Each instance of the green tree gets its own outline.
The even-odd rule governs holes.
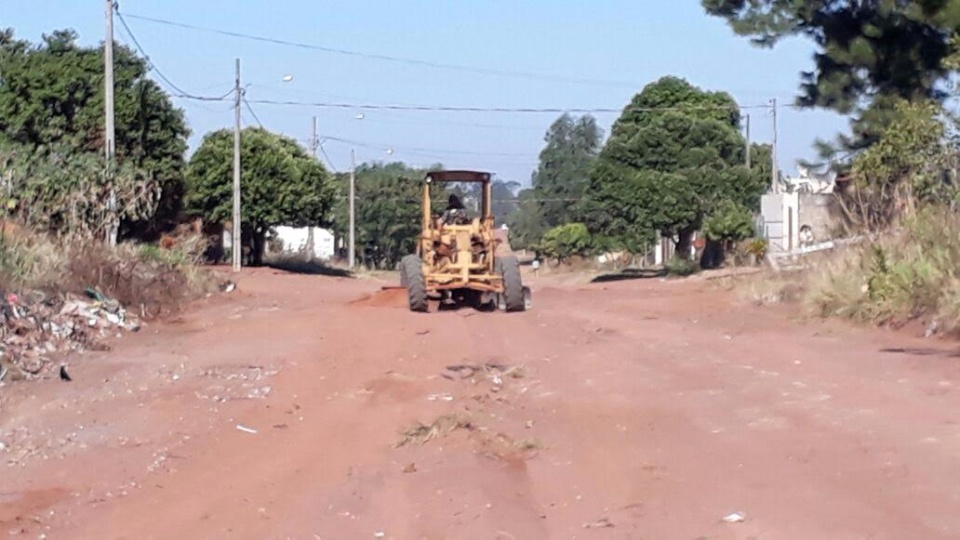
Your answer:
[[[335,190],[330,176],[321,164],[310,156],[292,139],[258,128],[246,128],[241,133],[242,234],[245,247],[250,247],[253,264],[262,264],[266,235],[271,227],[283,225],[297,227],[323,225],[328,218],[333,204]],[[189,188],[186,206],[190,212],[214,223],[224,223],[232,218],[232,195],[233,131],[225,129],[206,134],[190,161],[187,174]]]
[[[548,129],[544,138],[546,145],[540,153],[538,169],[532,174],[530,191],[526,196],[526,202],[521,202],[511,221],[511,242],[522,248],[529,248],[536,245],[545,231],[563,224],[574,222],[581,214],[581,202],[589,185],[590,169],[601,148],[603,134],[594,117],[587,115],[578,118],[564,113]]]
[[[399,162],[385,164],[381,163],[364,163],[357,167],[355,174],[355,219],[357,255],[360,263],[370,268],[394,268],[402,257],[415,251],[416,241],[421,231],[421,194],[422,182],[428,170],[441,170],[442,166],[436,165],[428,169],[416,169]],[[337,202],[334,212],[333,226],[336,236],[346,238],[348,234],[348,175],[340,173],[337,177]],[[448,193],[442,186],[434,186],[431,192],[433,213],[442,213],[446,206]]]
[[[731,201],[725,201],[718,206],[715,212],[704,221],[703,232],[708,240],[727,243],[740,241],[755,235],[755,225],[753,217],[750,211],[742,206]]]
[[[693,234],[723,201],[731,201],[748,208],[755,208],[769,181],[763,170],[769,166],[755,160],[753,169],[744,167],[744,140],[738,129],[740,119],[739,108],[727,93],[703,91],[678,78],[665,77],[644,88],[631,102],[617,121],[592,173],[589,202],[583,209],[586,220],[601,246],[638,251],[648,244],[656,231],[675,239],[678,253],[688,253]],[[762,153],[762,148],[755,148],[754,157]]]
[[[842,198],[847,215],[853,226],[872,231],[881,230],[914,212],[918,205],[940,205],[955,202],[958,194],[956,184],[948,176],[954,176],[957,151],[956,142],[946,138],[946,126],[939,116],[942,111],[941,105],[930,101],[911,102],[902,101],[896,105],[897,119],[885,127],[878,142],[858,155],[853,164],[854,192]]]
[[[91,156],[104,155],[104,120],[103,57],[101,47],[81,47],[76,44],[77,34],[71,30],[60,30],[43,36],[42,43],[36,45],[16,39],[12,30],[0,30],[0,142],[9,155],[18,155],[18,178],[28,178],[33,185],[19,197],[29,202],[41,190],[48,197],[69,200],[71,185],[38,177],[39,168],[27,168],[27,163],[42,168],[44,163],[54,167],[65,159],[82,161],[85,167],[96,167]],[[183,111],[173,106],[169,98],[157,84],[147,78],[148,64],[128,48],[118,45],[115,49],[115,98],[117,175],[140,178],[144,189],[160,189],[160,199],[153,212],[127,213],[123,224],[125,235],[154,235],[174,222],[181,208],[188,131]],[[103,179],[102,166],[97,176]],[[79,196],[89,196],[89,190]]]
[[[946,97],[944,84],[953,72],[949,60],[957,52],[954,39],[960,29],[960,11],[956,2],[919,0],[855,2],[848,1],[776,0],[702,0],[706,13],[726,19],[736,34],[750,37],[756,45],[771,47],[784,38],[799,36],[808,38],[817,47],[813,70],[802,74],[798,104],[807,107],[822,107],[853,116],[852,137],[840,137],[841,146],[855,150],[865,148],[877,140],[886,125],[896,118],[896,100],[932,99],[938,101]]]
[[[585,224],[580,223],[569,223],[553,228],[544,234],[541,242],[540,249],[545,256],[556,259],[559,264],[572,257],[586,255],[590,250],[592,246],[590,234]]]

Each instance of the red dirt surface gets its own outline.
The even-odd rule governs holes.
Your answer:
[[[5,464],[0,492],[0,533],[30,537],[120,539],[246,538],[539,539],[553,538],[884,539],[960,537],[960,365],[956,346],[883,332],[792,320],[787,309],[743,305],[702,281],[637,280],[587,286],[532,280],[534,310],[520,315],[467,310],[413,315],[378,290],[385,282],[253,271],[242,275],[236,292],[209,300],[180,318],[116,342],[113,352],[83,355],[68,365],[74,382],[52,380],[8,385],[0,389],[0,463]],[[722,522],[732,512],[743,512],[742,523]],[[419,422],[437,429],[411,430]]]

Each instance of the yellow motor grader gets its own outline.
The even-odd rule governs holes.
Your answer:
[[[428,312],[430,299],[439,300],[441,307],[466,304],[481,309],[499,309],[510,312],[524,311],[531,306],[531,291],[523,285],[518,258],[511,256],[501,256],[496,252],[500,242],[495,238],[492,208],[491,174],[485,172],[469,171],[439,171],[428,173],[423,181],[422,192],[422,230],[417,243],[416,253],[403,257],[400,266],[401,285],[407,290],[410,311]],[[463,206],[449,208],[443,213],[435,213],[431,207],[431,188],[438,184],[479,183],[481,187],[480,215],[470,218]],[[459,201],[455,196],[450,201]]]

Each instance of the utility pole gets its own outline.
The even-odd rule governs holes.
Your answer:
[[[777,149],[778,143],[777,112],[777,99],[773,98],[772,103],[773,125],[773,140],[771,152],[772,169],[771,173],[772,193],[779,193],[779,182]]]
[[[114,60],[113,48],[114,42],[113,30],[114,0],[105,0],[105,24],[106,32],[104,45],[105,89],[105,150],[106,178],[109,186],[108,205],[107,243],[111,248],[116,246],[119,227],[118,222],[116,192],[113,184],[114,178],[115,137]]]
[[[310,141],[310,150],[311,154],[315,159],[319,144],[318,140],[317,129],[317,117],[313,115],[312,120],[312,133]]]
[[[349,268],[353,269],[355,265],[355,171],[356,167],[355,160],[355,150],[351,148],[351,167],[349,193],[349,241],[348,252]]]
[[[317,125],[317,116],[312,116],[312,129],[310,141],[310,149],[311,155],[315,160],[318,146]],[[314,226],[310,225],[308,228],[307,237],[307,247],[308,253],[307,255],[308,261],[312,261],[316,251],[315,246],[315,241]]]
[[[241,168],[240,146],[241,112],[242,90],[240,84],[240,59],[236,58],[235,100],[235,122],[234,137],[233,182],[232,237],[232,268],[234,272],[240,272],[242,259],[241,226]]]
[[[751,167],[751,145],[750,122],[750,115],[746,113],[745,118],[745,164],[748,171]]]

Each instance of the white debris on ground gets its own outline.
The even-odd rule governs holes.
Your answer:
[[[46,367],[53,363],[53,357],[59,353],[92,350],[108,350],[102,341],[121,332],[137,332],[142,326],[137,318],[131,315],[117,302],[92,289],[87,289],[85,298],[73,295],[50,297],[39,291],[29,292],[22,295],[8,293],[0,301],[0,384],[14,380],[34,378],[40,376]]]

